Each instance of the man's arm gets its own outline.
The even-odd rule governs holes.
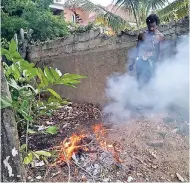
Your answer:
[[[138,55],[140,43],[143,41],[143,32],[140,32],[138,36],[136,48],[136,58]]]
[[[134,56],[133,56],[131,65],[129,66],[129,70],[133,70],[133,67],[135,63],[135,61],[138,55],[139,49],[139,47],[142,40],[143,42],[143,32],[140,32],[137,38],[137,44],[135,50]]]
[[[165,38],[163,34],[157,30],[156,34],[157,34],[158,37],[157,38],[159,41],[158,50],[157,54],[158,52],[157,57],[157,61],[159,61],[163,58],[164,54],[163,56],[164,52],[164,48],[163,50],[164,46]]]

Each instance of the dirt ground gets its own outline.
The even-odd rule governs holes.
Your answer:
[[[116,162],[110,153],[102,151],[100,147],[96,144],[92,144],[92,148],[97,149],[92,153],[87,153],[77,160],[79,164],[73,161],[70,162],[70,166],[68,167],[66,163],[61,166],[59,165],[52,168],[47,165],[36,167],[28,167],[27,176],[29,182],[67,182],[70,177],[70,182],[90,182],[92,181],[107,182],[177,182],[182,181],[189,182],[189,136],[188,132],[189,127],[189,123],[180,119],[174,115],[164,114],[151,114],[147,117],[140,117],[132,119],[121,124],[105,124],[107,134],[105,138],[107,142],[116,143],[120,148],[118,153],[120,157],[121,163]],[[101,111],[100,107],[90,104],[74,103],[66,107],[61,108],[51,116],[41,117],[39,120],[40,125],[46,126],[55,125],[59,128],[59,133],[56,135],[35,135],[30,135],[29,140],[29,146],[31,150],[47,150],[57,145],[67,137],[69,137],[75,132],[85,131],[90,132],[92,131],[92,125],[102,122],[100,110]],[[94,155],[97,158],[94,160]]]

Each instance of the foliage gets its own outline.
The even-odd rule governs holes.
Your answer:
[[[188,8],[190,4],[189,5],[189,0],[176,0],[165,7],[157,12],[160,17],[162,22],[168,22],[172,20],[177,20],[182,18],[186,16],[188,16]]]
[[[119,31],[124,29],[122,28],[130,27],[129,23],[124,19],[121,17],[114,14],[107,10],[103,7],[99,5],[97,5],[88,0],[67,0],[64,6],[67,8],[71,8],[79,6],[79,7],[85,11],[91,12],[95,12],[96,14],[96,18],[95,23],[101,24],[102,23],[107,26],[111,27],[114,31]]]
[[[32,103],[32,108],[38,110],[34,112],[45,111],[40,109],[45,105],[48,109],[56,105],[67,102],[62,100],[61,96],[57,93],[51,88],[54,85],[61,84],[72,87],[76,87],[75,85],[80,83],[79,79],[86,78],[80,75],[74,74],[69,74],[67,73],[63,75],[59,70],[50,67],[46,67],[43,69],[35,67],[33,63],[30,63],[21,58],[20,54],[16,50],[16,43],[12,40],[8,50],[1,48],[1,54],[6,56],[7,60],[13,61],[11,67],[4,63],[5,73],[8,83],[11,89],[12,99],[13,99],[12,104],[23,117],[27,120],[30,119],[26,115],[29,111],[30,103]],[[43,92],[48,92],[50,95],[48,101],[42,101],[38,100],[37,103],[35,97],[41,95],[39,94]],[[19,85],[20,82],[23,85]],[[2,99],[5,100],[7,99]]]
[[[93,23],[89,23],[89,24],[85,26],[72,23],[69,23],[68,25],[69,31],[71,34],[80,33],[86,32],[92,30],[96,28],[96,27]]]
[[[42,160],[46,162],[47,162],[47,158],[50,157],[51,157],[51,153],[46,151],[40,150],[42,151],[30,151],[26,153],[26,151],[25,151],[27,147],[26,143],[25,145],[24,143],[20,148],[20,152],[24,155],[25,159],[24,157],[23,163],[26,165],[31,164],[33,167],[34,165],[34,160]]]
[[[16,120],[21,129],[25,128],[26,134],[26,146],[28,133],[36,133],[31,129],[30,129],[38,116],[46,114],[57,108],[59,106],[67,103],[67,101],[63,100],[61,96],[57,92],[52,89],[53,86],[58,84],[64,85],[75,88],[77,84],[79,84],[81,79],[86,77],[81,75],[73,74],[62,74],[58,69],[54,69],[50,67],[46,67],[43,69],[35,67],[33,63],[30,63],[23,59],[17,51],[17,47],[15,41],[12,39],[8,49],[1,48],[1,55],[4,55],[12,63],[9,67],[5,62],[3,63],[5,75],[10,89],[11,94],[11,98],[7,97],[1,99],[1,109],[4,108],[11,107],[14,111],[16,115]],[[51,126],[44,133],[55,134],[57,133],[57,127]],[[49,97],[47,101],[43,101],[40,97],[43,92],[49,93]],[[31,158],[34,154],[34,152],[32,156],[30,153],[25,160],[25,162],[30,162]],[[26,155],[27,153],[27,145],[26,147]]]
[[[144,22],[145,23],[146,18],[150,12],[151,10],[155,10],[159,8],[163,8],[164,6],[168,1],[169,0],[117,0],[116,5],[117,5],[128,8],[132,11],[131,12],[134,16],[136,21],[137,27],[141,26]]]
[[[51,126],[47,128],[49,129],[46,130],[46,133],[53,134],[51,135],[56,134],[57,134],[57,132],[58,128],[55,126]]]
[[[8,39],[2,38],[1,39],[1,47],[5,48],[6,49],[10,48],[9,47],[10,42],[8,41],[6,40]]]
[[[67,26],[64,20],[63,15],[58,16],[54,16],[52,12],[51,12],[49,8],[49,3],[50,5],[51,1],[39,0],[31,1],[33,0],[4,0],[2,3],[1,18],[2,18],[1,24],[2,28],[1,36],[7,39],[8,40],[10,40],[15,32],[19,33],[21,27],[25,30],[32,29],[34,32],[32,36],[33,36],[34,41],[38,40],[43,41],[47,39],[47,38],[52,39],[56,37],[61,37],[68,34]]]

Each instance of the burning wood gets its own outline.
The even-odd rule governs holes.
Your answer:
[[[89,141],[91,142],[87,143],[84,142],[88,141],[84,139],[89,139],[89,137],[90,137],[88,133],[74,134],[69,138],[67,138],[58,146],[54,147],[58,153],[58,157],[55,164],[52,165],[54,166],[58,164],[66,163],[66,162],[71,160],[74,153],[76,155],[80,153],[81,152],[90,152],[90,147],[89,147],[92,142],[96,141],[102,150],[111,152],[113,155],[113,156],[117,162],[122,163],[122,162],[119,157],[119,152],[117,147],[117,143],[115,142],[112,144],[108,144],[106,140],[105,141],[106,131],[102,124],[97,124],[92,127],[95,139]]]

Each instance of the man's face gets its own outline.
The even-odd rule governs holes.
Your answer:
[[[156,22],[152,23],[149,23],[148,26],[148,30],[152,32],[154,32],[157,28]]]

